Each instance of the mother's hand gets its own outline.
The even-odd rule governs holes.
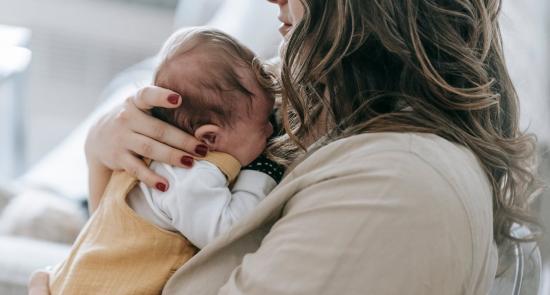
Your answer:
[[[49,285],[49,273],[43,270],[38,270],[40,271],[36,271],[32,274],[30,279],[28,283],[28,295],[48,295],[50,294]]]
[[[167,180],[151,171],[140,158],[140,156],[177,166],[188,167],[193,166],[193,156],[204,156],[207,152],[208,148],[193,136],[186,133],[177,128],[151,116],[149,111],[154,107],[175,108],[181,104],[182,98],[176,93],[166,89],[153,86],[148,86],[140,90],[133,96],[129,98],[122,104],[105,115],[91,128],[86,141],[86,155],[89,165],[99,166],[111,170],[124,170],[133,175],[152,188],[161,183],[168,184]]]

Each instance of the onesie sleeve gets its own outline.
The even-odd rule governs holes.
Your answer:
[[[241,218],[253,210],[256,206],[269,192],[275,185],[275,181],[263,173],[245,170],[241,172],[232,190],[228,188],[227,180],[221,171],[213,165],[204,161],[197,161],[192,169],[186,169],[180,173],[175,171],[170,180],[172,186],[167,193],[154,197],[156,202],[160,202],[161,210],[166,214],[172,225],[196,246],[201,249],[222,233],[228,229]]]

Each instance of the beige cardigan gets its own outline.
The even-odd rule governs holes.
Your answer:
[[[416,294],[420,295],[487,294],[493,281],[497,262],[497,252],[492,235],[492,206],[490,186],[475,156],[467,149],[430,134],[380,133],[358,135],[331,143],[315,152],[296,167],[252,214],[203,249],[176,272],[166,285],[163,294],[245,294],[254,295],[277,294]]]

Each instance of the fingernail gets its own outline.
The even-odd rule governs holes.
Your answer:
[[[183,156],[180,161],[183,165],[190,167],[192,167],[193,163],[193,158],[189,156]]]
[[[167,187],[164,183],[160,183],[160,182],[155,185],[155,186],[158,190],[162,192],[166,192],[167,188]]]
[[[199,155],[203,157],[207,155],[208,151],[208,147],[206,145],[200,144],[195,148],[195,152]]]
[[[176,105],[178,104],[180,96],[177,94],[170,94],[167,99],[171,104]]]

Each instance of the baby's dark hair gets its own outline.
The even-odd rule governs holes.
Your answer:
[[[160,53],[160,60],[154,76],[154,85],[172,90],[180,94],[182,102],[178,108],[172,109],[156,107],[152,111],[152,115],[191,134],[201,125],[212,123],[223,125],[230,125],[237,117],[242,115],[244,109],[247,116],[251,111],[251,100],[255,96],[249,86],[244,86],[243,81],[251,81],[247,84],[256,84],[266,97],[273,98],[278,89],[275,77],[266,68],[265,64],[258,59],[252,51],[229,35],[218,30],[204,27],[194,27],[180,30],[173,34],[165,43]],[[177,69],[178,75],[166,75],[165,71],[169,68]]]

